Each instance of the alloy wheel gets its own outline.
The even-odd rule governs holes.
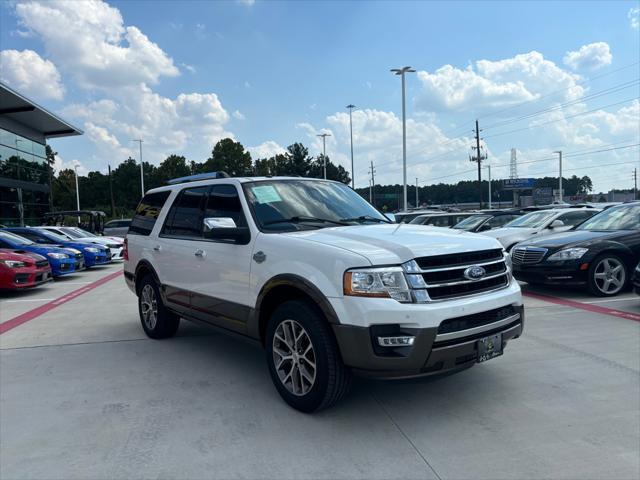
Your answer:
[[[158,309],[155,291],[151,285],[148,284],[143,287],[141,294],[141,307],[143,320],[146,326],[149,330],[153,330],[156,326],[158,315]]]
[[[621,261],[615,258],[608,257],[602,259],[596,266],[594,270],[594,282],[599,291],[608,295],[613,295],[617,293],[623,288],[626,279],[624,266]]]
[[[289,392],[297,396],[306,395],[313,387],[316,377],[316,357],[312,342],[306,330],[296,320],[286,319],[279,324],[274,335],[272,345],[274,366],[280,380]]]

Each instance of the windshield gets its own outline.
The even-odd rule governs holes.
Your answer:
[[[39,234],[40,233],[48,239],[54,242],[61,243],[68,242],[69,240],[63,236],[60,235],[51,231],[43,230],[38,230]]]
[[[0,239],[5,240],[10,243],[16,245],[34,245],[34,242],[23,237],[4,231],[0,231]]]
[[[480,216],[471,216],[461,221],[452,227],[455,229],[472,230],[474,229],[483,223],[492,216],[486,216],[482,215]]]
[[[636,230],[640,229],[640,204],[628,205],[607,209],[583,222],[576,230]]]
[[[93,236],[93,235],[88,232],[85,232],[84,230],[74,227],[61,227],[60,230],[64,233],[71,237],[75,239],[79,238],[83,238]]]
[[[537,228],[542,226],[550,219],[558,213],[555,211],[539,211],[537,212],[532,212],[516,219],[504,225],[504,228],[509,228],[513,227],[520,228]]]
[[[245,183],[243,187],[247,200],[258,224],[261,229],[273,231],[301,230],[311,228],[332,227],[360,223],[390,223],[387,219],[355,192],[344,184],[317,180],[275,180]],[[294,219],[288,223],[287,219]]]

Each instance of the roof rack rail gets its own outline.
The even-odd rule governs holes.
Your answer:
[[[167,181],[167,185],[173,185],[183,183],[193,182],[203,180],[226,178],[230,177],[226,172],[222,171],[218,172],[209,172],[171,179]]]

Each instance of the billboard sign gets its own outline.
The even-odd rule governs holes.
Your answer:
[[[534,185],[534,178],[520,178],[516,179],[503,179],[503,190],[517,190],[532,189]]]

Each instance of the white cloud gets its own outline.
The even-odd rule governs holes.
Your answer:
[[[577,83],[579,76],[565,71],[557,66],[554,62],[545,59],[541,53],[534,51],[498,61],[480,60],[463,70],[449,65],[441,67],[433,73],[419,71],[417,75],[423,86],[417,97],[417,106],[422,109],[439,111],[448,110],[468,110],[470,106],[477,109],[509,106],[538,98],[552,91],[565,89],[564,98],[569,99],[577,98],[585,92]]]
[[[251,88],[251,85],[249,81],[245,81],[244,83],[244,87],[248,89]]]
[[[61,100],[64,95],[64,88],[61,82],[61,76],[53,62],[43,59],[39,54],[32,50],[2,50],[0,54],[0,80],[21,93],[37,99],[46,99]]]
[[[264,142],[258,146],[250,147],[245,148],[250,152],[253,159],[258,159],[269,158],[277,154],[285,153],[286,149],[274,141],[270,140]]]
[[[628,12],[627,16],[630,22],[630,26],[634,29],[639,29],[640,27],[640,7],[634,7],[636,8],[631,8]]]
[[[246,117],[238,110],[235,110],[232,114],[233,117],[238,120],[245,120]]]
[[[604,42],[595,42],[581,47],[578,51],[568,51],[562,61],[573,70],[595,70],[611,64],[612,60],[612,56],[609,45]]]
[[[119,10],[99,0],[86,0],[82,2],[70,2],[62,0],[52,0],[45,3],[30,1],[17,3],[15,9],[20,25],[27,30],[36,34],[43,40],[47,54],[63,72],[68,71],[82,88],[106,90],[143,83],[156,84],[162,76],[179,76],[179,71],[169,56],[156,44],[152,42],[135,26],[125,26]]]
[[[197,70],[193,65],[191,65],[184,63],[179,64],[185,69],[190,72],[190,73],[195,74]]]
[[[237,0],[237,3],[247,6],[252,6],[255,4],[255,0]]]

